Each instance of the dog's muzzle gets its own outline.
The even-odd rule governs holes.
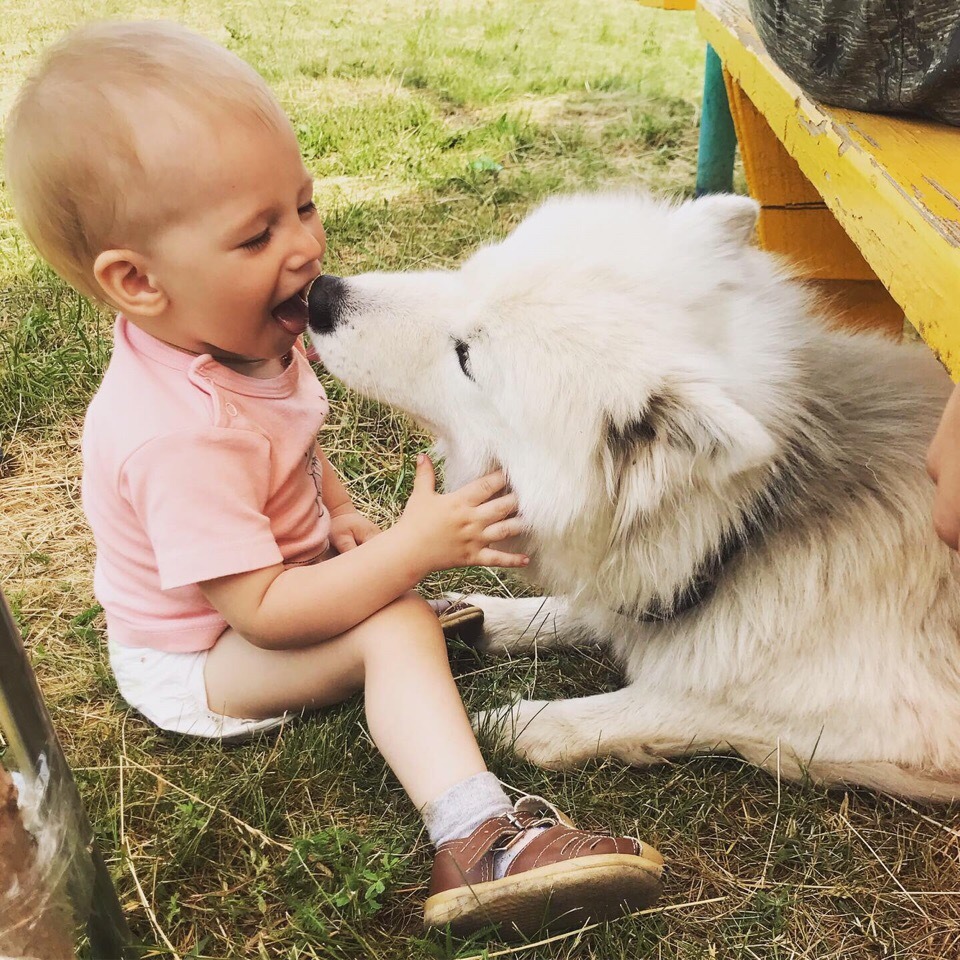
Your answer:
[[[346,297],[347,284],[340,278],[333,275],[323,275],[312,283],[307,294],[308,312],[308,323],[312,332],[319,334],[331,333],[341,318]]]

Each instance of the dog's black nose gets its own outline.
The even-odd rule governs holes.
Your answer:
[[[339,277],[332,275],[323,275],[315,280],[311,286],[308,295],[308,322],[311,330],[320,334],[329,333],[333,330],[340,318],[346,294],[346,283]]]

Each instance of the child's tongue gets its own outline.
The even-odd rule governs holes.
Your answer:
[[[272,315],[283,328],[295,337],[301,335],[306,329],[308,316],[307,305],[298,292],[288,299],[280,304],[272,311]]]

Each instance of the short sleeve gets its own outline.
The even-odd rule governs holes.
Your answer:
[[[283,561],[265,510],[270,484],[270,453],[268,439],[251,431],[212,427],[201,430],[175,433],[152,439],[128,457],[121,474],[120,493],[129,501],[153,548],[162,589],[167,590],[220,577],[260,569]]]

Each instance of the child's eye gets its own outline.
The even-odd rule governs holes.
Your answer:
[[[259,249],[263,247],[268,243],[271,234],[269,227],[260,234],[240,244],[241,247],[247,249]]]
[[[301,216],[306,216],[311,215],[317,211],[316,203],[311,200],[310,202],[298,208],[298,211]]]

